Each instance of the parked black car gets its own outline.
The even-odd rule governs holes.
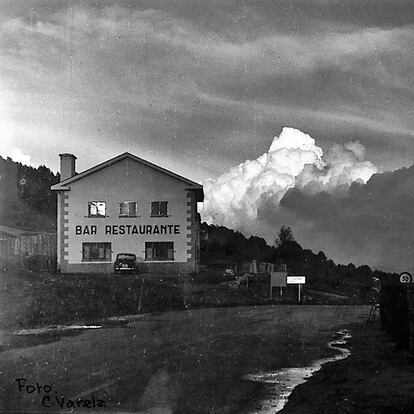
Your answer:
[[[129,272],[136,273],[138,270],[138,264],[136,255],[131,253],[118,253],[114,265],[114,272],[117,273],[125,273]]]

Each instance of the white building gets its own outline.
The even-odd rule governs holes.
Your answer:
[[[58,267],[62,273],[113,272],[113,264],[117,253],[134,253],[139,258],[139,272],[194,272],[198,271],[199,255],[199,215],[197,211],[197,202],[203,201],[203,186],[128,153],[125,153],[78,174],[75,171],[76,156],[69,154],[60,154],[61,181],[50,188],[58,192],[58,238],[57,249]]]

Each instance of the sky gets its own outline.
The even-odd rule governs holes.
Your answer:
[[[244,0],[184,0],[110,1],[0,0],[0,154],[34,166],[43,164],[57,172],[59,153],[68,152],[77,155],[77,167],[80,171],[127,151],[199,182],[215,183],[237,166],[266,154],[285,127],[297,129],[313,138],[324,155],[338,147],[346,152],[350,142],[356,142],[364,148],[363,162],[372,163],[372,173],[382,173],[412,166],[414,154],[414,121],[413,104],[414,82],[414,2],[410,0]],[[369,177],[362,178],[353,180],[365,185]],[[297,186],[295,179],[286,189]],[[318,162],[329,163],[329,157]],[[301,235],[305,226],[296,230]],[[283,197],[276,201],[279,208]]]

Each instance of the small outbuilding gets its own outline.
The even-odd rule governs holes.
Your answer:
[[[197,211],[197,203],[203,201],[203,186],[129,153],[125,153],[80,173],[76,173],[76,157],[72,154],[60,154],[60,169],[61,181],[50,188],[58,193],[58,210],[57,214],[58,230],[57,255],[58,269],[63,273],[109,273],[113,271],[113,264],[118,253],[132,253],[137,255],[139,272],[158,272],[165,273],[180,272],[189,273],[198,271],[200,244],[200,217]]]

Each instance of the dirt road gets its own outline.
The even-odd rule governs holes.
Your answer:
[[[96,412],[197,413],[227,413],[254,412],[265,393],[264,384],[244,379],[250,374],[276,370],[280,368],[305,366],[317,359],[334,355],[335,351],[328,348],[327,344],[338,329],[351,323],[364,323],[370,308],[335,306],[263,306],[257,307],[223,308],[168,312],[144,316],[136,322],[121,326],[90,330],[77,335],[47,338],[37,337],[16,342],[13,349],[7,349],[0,353],[0,412]]]

